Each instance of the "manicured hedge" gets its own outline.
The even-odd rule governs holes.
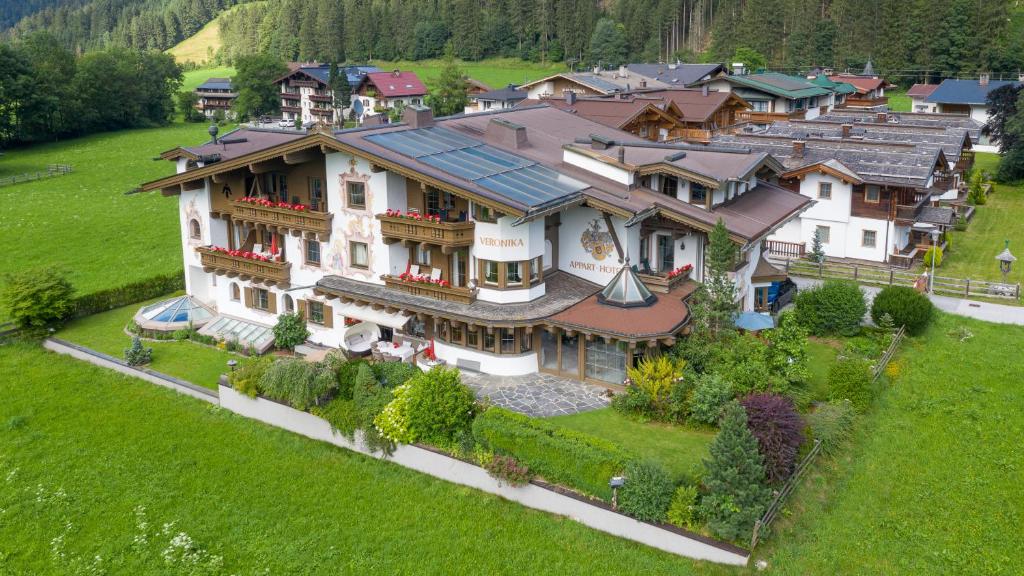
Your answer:
[[[75,317],[82,317],[159,297],[185,288],[183,272],[179,271],[174,273],[154,276],[114,288],[102,290],[80,296],[75,299]]]
[[[622,473],[626,463],[632,459],[626,451],[609,442],[500,408],[493,407],[477,416],[473,424],[473,434],[478,442],[498,453],[512,456],[525,465],[533,472],[552,482],[565,485],[581,492],[601,498],[607,501],[611,499],[611,490],[608,484],[611,477]]]

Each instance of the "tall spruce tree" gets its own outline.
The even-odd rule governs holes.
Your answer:
[[[746,411],[738,403],[731,403],[724,409],[719,432],[709,447],[709,457],[704,460],[705,473],[704,484],[709,492],[703,499],[701,505],[708,519],[708,525],[714,533],[725,539],[736,540],[749,538],[756,520],[762,515],[771,495],[770,489],[766,486],[765,471],[757,440],[748,428]]]
[[[442,69],[435,88],[431,91],[428,102],[435,116],[447,116],[463,112],[468,101],[468,86],[463,73],[455,60],[454,49],[450,41],[445,48],[444,65]]]
[[[602,18],[597,23],[590,39],[589,52],[589,62],[594,65],[599,65],[605,67],[614,67],[624,63],[628,56],[626,40],[622,26],[609,18]]]
[[[812,244],[809,258],[812,262],[820,264],[824,262],[826,257],[824,250],[820,229],[816,228],[812,236]]]
[[[709,234],[704,285],[706,292],[707,320],[709,329],[715,334],[732,328],[736,309],[736,289],[734,281],[729,278],[729,274],[733,269],[736,261],[737,249],[730,237],[722,219],[720,218]]]

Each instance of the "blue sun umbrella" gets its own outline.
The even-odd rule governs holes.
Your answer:
[[[775,327],[773,318],[769,315],[755,312],[743,312],[737,316],[734,323],[736,328],[752,332],[757,331],[774,328]]]

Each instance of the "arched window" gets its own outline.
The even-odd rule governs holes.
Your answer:
[[[238,283],[232,282],[230,286],[230,297],[232,301],[239,301],[241,297],[240,296],[240,289]]]
[[[201,229],[200,224],[198,220],[193,218],[189,223],[189,232],[190,238],[195,239],[201,239]]]
[[[294,313],[294,300],[290,295],[286,294],[283,297],[283,308],[286,313]]]

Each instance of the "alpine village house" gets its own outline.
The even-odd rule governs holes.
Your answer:
[[[241,128],[198,146],[177,148],[162,155],[177,164],[177,173],[142,186],[178,198],[187,292],[216,311],[218,335],[247,344],[247,334],[266,334],[280,313],[297,312],[308,321],[311,343],[362,354],[389,341],[429,343],[431,354],[449,364],[497,375],[520,375],[541,371],[608,385],[622,385],[627,365],[671,345],[689,330],[688,299],[704,276],[708,232],[721,219],[738,251],[733,275],[742,309],[769,309],[786,277],[761,256],[765,239],[799,217],[815,200],[781,187],[778,179],[787,168],[770,154],[747,147],[655,143],[544,104],[535,106],[435,119],[424,106],[406,105],[401,123],[335,131],[325,127],[312,131]]]

